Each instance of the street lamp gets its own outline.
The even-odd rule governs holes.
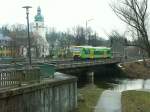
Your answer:
[[[26,9],[27,21],[27,26],[28,40],[28,47],[29,45],[28,50],[29,63],[31,66],[31,43],[30,39],[29,26],[29,8],[33,8],[30,6],[25,6],[21,8],[25,8]]]
[[[124,41],[123,45],[124,49],[124,57],[126,60],[128,56],[128,52],[126,51],[128,51],[127,47],[128,49],[127,41],[126,34],[129,35],[128,33],[131,33],[129,31],[125,31],[123,37],[124,35]]]
[[[86,23],[85,36],[86,40],[88,37],[87,36],[87,32],[88,22],[92,21],[93,20],[95,19],[88,19],[87,21],[86,19]]]

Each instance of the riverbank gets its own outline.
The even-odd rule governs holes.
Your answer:
[[[128,63],[121,64],[121,68],[124,73],[130,78],[143,79],[149,79],[150,77],[150,60],[148,60],[146,61],[147,65],[148,66],[144,66],[143,61],[140,61]]]
[[[150,107],[149,109],[150,102],[149,97],[150,99],[150,92],[143,91],[129,90],[131,91],[126,91],[122,92],[121,100],[122,106],[122,112],[150,112]],[[140,61],[128,63],[121,64],[121,68],[122,70],[128,77],[138,79],[150,79],[150,60],[147,60],[146,62],[147,66],[144,66],[144,65],[143,61]]]
[[[78,107],[76,111],[74,112],[90,112],[94,111],[96,105],[98,100],[104,89],[100,88],[97,87],[97,86],[90,84],[91,85],[86,85],[86,86],[80,89],[79,90],[79,94]]]
[[[122,96],[121,100],[122,104],[122,112],[150,112],[150,106],[149,108],[150,104],[150,99],[149,101],[150,96],[150,92],[142,91],[137,91],[133,90],[131,91],[126,91],[122,92]]]
[[[117,105],[120,100],[121,103],[121,98],[115,102],[114,103],[113,98],[118,99],[112,96],[117,94],[113,92],[114,91],[116,91],[119,95],[121,92],[119,91],[125,91],[133,88],[134,89],[142,89],[146,87],[146,89],[148,84],[149,86],[149,80],[144,80],[142,79],[147,79],[149,78],[150,68],[145,67],[143,66],[143,62],[139,61],[138,62],[134,62],[130,63],[121,64],[121,73],[124,72],[122,76],[126,74],[129,78],[125,79],[121,78],[120,81],[120,83],[116,83],[116,81],[115,79],[109,82],[108,80],[103,82],[97,79],[97,80],[102,83],[96,83],[96,82],[94,83],[98,85],[97,86],[93,85],[87,85],[79,90],[78,93],[79,93],[78,102],[78,109],[74,112],[92,112],[94,111],[99,99],[101,98],[98,97],[105,97],[101,99],[102,100],[100,101],[105,103],[107,102],[105,101],[110,102],[106,104],[106,109],[108,105]],[[129,108],[127,106],[131,104],[130,102],[124,102],[126,103],[121,105],[126,107],[122,107],[122,108],[127,109]],[[113,91],[112,92],[107,91],[103,92],[104,90],[114,88]],[[141,112],[139,111],[131,111],[125,110],[122,112]],[[120,74],[119,71],[115,73],[110,74],[113,76],[114,75]],[[103,89],[108,83],[110,84],[108,88]],[[122,103],[124,99],[125,101],[126,99],[126,97],[122,97]],[[136,93],[134,93],[133,97],[139,95]],[[115,108],[112,108],[109,106],[112,111],[110,112],[114,112],[113,109]],[[134,100],[141,101],[138,98]],[[98,112],[101,111],[98,107]],[[111,79],[113,78],[111,77],[106,77]],[[138,96],[141,97],[145,98],[143,97],[145,96]],[[142,111],[145,112],[150,112],[148,111]],[[113,86],[111,87],[110,85],[112,84]],[[146,94],[142,93],[140,93],[144,95]],[[112,97],[110,98],[110,97],[110,93]],[[148,99],[149,95],[148,97],[145,97],[147,99]],[[135,103],[136,106],[136,102],[131,102],[134,103]],[[143,102],[144,106],[146,105]],[[129,79],[132,78],[134,78],[133,79]],[[113,100],[111,101],[110,99],[111,99]],[[130,101],[130,100],[131,99],[127,100]],[[113,103],[111,104],[110,104],[111,102]],[[146,100],[145,102],[147,103]],[[111,111],[106,111],[109,112]],[[107,76],[109,76],[108,74]],[[150,94],[149,92],[148,94]],[[105,96],[106,94],[106,98]],[[121,97],[121,95],[119,96]],[[111,106],[113,107],[115,106]],[[137,105],[136,107],[138,107]],[[109,110],[108,108],[107,110]],[[135,78],[135,81],[134,79]]]

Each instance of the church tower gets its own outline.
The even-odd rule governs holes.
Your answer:
[[[37,9],[37,14],[34,19],[34,34],[36,35],[35,40],[36,38],[36,43],[38,55],[38,57],[44,57],[48,55],[49,55],[49,44],[47,40],[46,39],[46,34],[44,24],[44,18],[41,13],[41,9],[39,6]]]

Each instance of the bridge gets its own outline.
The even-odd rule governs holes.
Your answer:
[[[99,71],[101,67],[106,68],[107,68],[106,65],[111,66],[111,67],[115,65],[120,62],[121,62],[121,58],[115,58],[117,57],[109,59],[90,60],[81,60],[75,61],[71,59],[59,60],[33,60],[32,63],[32,67],[40,67],[40,72],[41,72],[43,76],[49,77],[53,77],[52,75],[50,76],[49,74],[53,74],[54,70],[54,65],[55,67],[55,71],[65,73],[67,74],[79,76],[79,77],[84,74],[89,75],[91,78],[91,73],[93,78],[94,77],[94,73],[98,70]],[[8,72],[11,71],[6,69],[11,68],[13,68],[12,72],[10,73],[14,74],[16,71],[16,69],[19,69],[19,72],[23,73],[25,71],[20,69],[28,69],[25,67],[29,64],[26,62],[21,61],[23,62],[18,62],[11,64],[2,64],[0,65],[0,69]],[[28,75],[23,77],[28,78],[30,79],[24,79],[27,80],[32,80],[33,77],[29,77],[31,76],[27,74]],[[36,78],[39,78],[40,77],[37,75],[34,75],[39,77]],[[16,83],[16,81],[13,82]],[[80,73],[81,75],[79,75]],[[18,81],[17,83],[19,83]],[[7,82],[8,84],[8,81]]]
[[[81,61],[65,60],[46,60],[42,62],[42,60],[37,61],[33,61],[32,66],[31,68],[26,67],[27,63],[19,62],[11,64],[0,65],[0,102],[2,102],[0,105],[0,111],[3,112],[14,110],[17,112],[23,111],[22,112],[30,111],[35,112],[37,111],[42,112],[50,112],[48,111],[54,112],[58,112],[62,111],[67,112],[71,111],[75,109],[77,105],[77,79],[74,77],[59,73],[51,74],[52,77],[49,75],[47,79],[47,75],[42,72],[52,69],[50,68],[51,64],[56,66],[56,71],[62,71],[65,73],[64,71],[73,71],[77,70],[81,71],[83,70],[87,72],[83,72],[82,76],[84,77],[89,76],[87,77],[89,81],[89,82],[93,82],[94,78],[94,74],[93,69],[101,67],[99,66],[111,65],[115,65],[120,62],[121,62],[120,58],[112,58],[112,59],[90,60]],[[43,74],[46,75],[43,78]],[[29,105],[33,105],[34,106],[29,106]],[[78,75],[77,72],[76,75]],[[48,99],[46,98],[49,97]]]
[[[56,67],[56,71],[60,71],[64,70],[62,71],[72,69],[82,68],[80,69],[84,68],[89,67],[87,68],[91,67],[103,65],[107,65],[116,64],[120,62],[121,62],[121,58],[114,58],[110,59],[105,59],[93,60],[89,60],[81,61],[83,60],[78,61],[70,60],[65,60],[53,61],[47,62],[50,64],[54,64]]]
[[[81,61],[67,60],[50,61],[47,63],[52,64],[56,65],[55,66],[55,70],[59,72],[62,72],[63,73],[77,76],[80,79],[82,77],[86,78],[89,82],[89,83],[93,83],[94,81],[94,74],[98,71],[100,71],[104,69],[104,70],[108,68],[106,67],[115,67],[116,65],[117,64],[121,62],[121,58],[113,58],[111,59],[107,59],[91,60],[79,60]]]
[[[45,65],[53,65],[55,66],[55,70],[58,71],[63,71],[73,69],[86,68],[98,66],[109,65],[120,63],[122,60],[122,58],[120,57],[115,57],[110,59],[106,59],[90,60],[81,60],[75,61],[72,59],[55,60],[49,60],[33,59],[32,61],[32,65],[33,67],[37,65],[45,64]],[[12,61],[6,64],[7,63],[2,64],[2,61],[0,65],[0,69],[3,68],[3,69],[6,68],[11,68],[9,67],[13,68],[11,67],[21,68],[27,65],[28,65],[28,61],[27,60],[24,60],[20,61],[16,61],[15,63],[11,63]],[[45,67],[47,66],[45,66],[43,66]],[[48,70],[48,66],[47,67]]]

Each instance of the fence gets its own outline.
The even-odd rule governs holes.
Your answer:
[[[30,68],[18,69],[10,68],[8,69],[1,69],[0,72],[0,88],[8,87],[13,86],[18,86],[16,85],[21,86],[23,84],[31,82],[35,82],[40,80],[40,69],[38,68]]]
[[[50,80],[45,81],[41,83],[30,84],[29,86],[17,87],[17,89],[5,89],[4,91],[0,91],[0,112],[74,112],[74,111],[77,106],[77,79],[74,77],[65,75],[65,77],[60,79],[58,77],[57,79],[52,81]],[[59,73],[59,74],[56,73],[56,75],[64,75],[64,74]]]

